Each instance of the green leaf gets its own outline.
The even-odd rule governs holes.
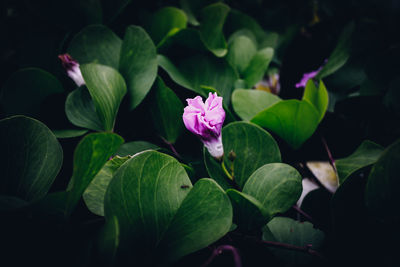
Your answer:
[[[82,195],[87,187],[103,166],[107,161],[116,151],[120,147],[124,140],[118,135],[111,133],[94,133],[86,136],[81,140],[74,152],[73,174],[67,189],[67,201],[65,211],[65,215],[70,215]]]
[[[353,33],[355,26],[354,22],[351,22],[344,28],[341,34],[337,45],[329,57],[327,63],[318,74],[316,77],[316,79],[320,80],[332,74],[342,67],[347,61],[349,59],[352,41],[351,37]]]
[[[221,94],[225,105],[229,105],[231,94],[235,81],[239,78],[233,69],[225,60],[217,58],[205,54],[203,55],[196,55],[186,58],[179,63],[178,67],[174,66],[166,57],[159,57],[159,63],[160,65],[176,83],[201,95],[205,96],[202,86],[208,86],[217,89]]]
[[[282,100],[277,96],[268,92],[258,90],[240,89],[236,89],[232,95],[232,105],[234,110],[239,117],[244,120],[248,121],[252,119],[256,115],[260,112],[278,102]]]
[[[259,228],[267,223],[269,216],[265,211],[262,204],[258,200],[253,197],[249,195],[236,190],[237,189],[228,189],[226,192],[230,198],[233,207],[234,213],[233,221],[237,224],[240,229],[244,229],[246,231]]]
[[[272,59],[274,54],[274,50],[273,49],[268,47],[258,51],[253,57],[250,62],[249,64],[244,71],[243,76],[248,88],[252,87],[263,78],[264,75],[267,70],[270,63]]]
[[[103,16],[109,23],[114,21],[129,5],[132,1],[133,0],[102,0],[101,2],[103,7],[103,11],[104,15]]]
[[[172,31],[169,34],[157,47],[157,49],[159,54],[174,55],[174,51],[181,51],[182,48],[198,52],[208,52],[208,50],[201,40],[200,34],[197,29],[190,28],[186,28],[180,30],[176,32]]]
[[[132,142],[128,142],[121,145],[121,146],[115,154],[121,157],[124,157],[129,155],[133,156],[137,153],[147,150],[157,150],[160,148],[159,147],[151,143],[143,141],[134,141]]]
[[[178,259],[183,256],[196,251],[213,243],[225,235],[230,230],[232,223],[232,207],[229,198],[218,184],[214,181],[210,179],[200,179],[194,186],[182,203],[174,217],[160,245],[159,251],[166,258],[171,261]]]
[[[246,68],[249,64],[254,55],[257,53],[257,46],[252,39],[245,35],[238,35],[229,42],[228,47],[228,53],[226,57],[227,61],[241,74],[243,74]]]
[[[98,248],[99,253],[96,255],[99,257],[99,261],[105,266],[111,266],[115,265],[120,239],[120,229],[117,217],[113,216],[108,221],[103,227],[99,235]]]
[[[184,127],[182,117],[184,107],[181,101],[175,94],[171,89],[166,86],[160,77],[158,77],[154,85],[153,93],[154,92],[150,108],[151,114],[155,128],[160,133],[162,137],[170,143],[175,143],[177,139],[182,132]]]
[[[175,260],[183,256],[206,246],[223,236],[230,229],[232,217],[232,210],[228,197],[216,183],[209,179],[200,179],[192,189],[191,182],[184,169],[177,160],[167,155],[152,151],[146,151],[134,157],[121,166],[114,176],[106,193],[105,204],[105,212],[107,224],[114,215],[118,220],[120,227],[121,246],[125,249],[125,252],[137,261],[150,253],[158,256],[151,259],[154,261]]]
[[[185,13],[180,9],[173,7],[164,7],[156,12],[151,19],[151,23],[148,30],[149,34],[152,38],[155,44],[159,45],[166,37],[168,37],[171,32],[175,32],[180,30],[186,28],[187,24],[187,17]]]
[[[0,212],[5,211],[9,211],[14,210],[25,207],[30,204],[26,201],[16,197],[3,195],[0,195]]]
[[[107,66],[95,64],[86,64],[81,66],[81,70],[87,87],[94,103],[98,116],[102,124],[103,130],[112,132],[114,125],[119,106],[126,92],[126,85],[122,76],[114,69]]]
[[[118,69],[119,63],[122,40],[108,28],[102,25],[91,25],[86,27],[73,38],[68,48],[68,53],[81,64],[94,63],[105,65]]]
[[[360,169],[367,166],[375,163],[383,152],[384,148],[379,145],[368,140],[365,140],[351,155],[345,158],[336,160],[335,163],[339,178],[340,184],[342,184],[351,174]]]
[[[400,171],[400,139],[387,148],[380,156],[376,163],[373,166],[369,175],[365,193],[365,202],[369,211],[375,216],[386,221],[393,221],[397,223],[399,222],[398,208],[400,204],[400,182],[398,178],[398,175]]]
[[[80,87],[71,92],[67,97],[65,104],[65,112],[67,117],[70,122],[76,126],[85,128],[90,129],[96,131],[102,131],[103,127],[102,123],[99,118],[89,92],[86,87]]]
[[[251,121],[252,122],[272,131],[287,142],[291,146],[295,149],[299,148],[314,132],[317,128],[320,116],[314,106],[307,101],[301,101],[292,99],[290,100],[283,100],[262,111],[255,116]]]
[[[23,116],[14,116],[0,121],[0,145],[2,152],[0,156],[0,167],[2,171],[0,182],[0,194],[12,197],[16,197],[28,202],[33,202],[42,198],[47,194],[61,167],[63,159],[63,152],[61,146],[52,132],[42,123],[34,119]]]
[[[271,33],[268,35],[258,23],[255,19],[237,10],[232,9],[229,14],[226,20],[225,26],[228,33],[233,33],[239,31],[237,30],[242,30],[246,29],[252,32],[256,38],[258,43],[259,48],[264,48],[276,44],[277,40],[277,35]]]
[[[116,156],[107,162],[103,167],[97,174],[86,189],[83,194],[83,198],[88,209],[95,214],[100,216],[104,216],[104,199],[106,192],[108,186],[116,170],[131,157],[122,157]]]
[[[218,57],[222,57],[226,55],[227,51],[227,45],[223,33],[223,27],[227,16],[230,10],[229,6],[226,5],[220,2],[212,4],[202,9],[201,14],[200,35],[205,45],[212,53]]]
[[[329,98],[328,96],[328,92],[324,84],[321,79],[318,89],[315,85],[312,79],[309,79],[306,85],[302,99],[307,101],[313,105],[315,107],[319,114],[319,122],[322,120],[328,107]]]
[[[263,230],[263,235],[262,239],[266,241],[271,241],[294,245],[301,247],[312,245],[311,249],[318,250],[322,245],[324,238],[324,234],[322,231],[315,229],[311,223],[307,222],[299,222],[290,218],[282,217],[276,217],[270,221]],[[281,260],[292,265],[305,264],[310,264],[313,259],[312,256],[306,253],[290,250],[275,248],[269,248],[270,251]]]
[[[64,90],[61,84],[55,76],[43,70],[35,68],[25,68],[27,69],[22,69],[12,74],[3,87],[0,96],[0,104],[6,115],[18,115],[37,116],[40,111],[41,105],[46,98],[51,95],[64,92]]]
[[[58,129],[56,130],[52,130],[53,134],[59,139],[63,139],[77,137],[81,136],[87,133],[89,131],[85,129]]]
[[[158,55],[157,57],[157,61],[160,67],[166,71],[173,81],[182,86],[186,88],[194,91],[197,92],[192,85],[189,79],[185,77],[175,65],[166,57],[162,55]]]
[[[265,164],[275,162],[281,162],[281,157],[279,148],[276,142],[270,134],[261,128],[253,124],[244,122],[235,122],[229,124],[222,129],[222,138],[225,156],[224,159],[225,165],[228,169],[231,167],[231,163],[228,158],[229,151],[234,151],[236,154],[236,158],[234,161],[234,178],[239,187],[243,187],[247,180],[252,174],[257,169]],[[223,172],[220,163],[210,156],[208,152],[204,148],[204,159],[207,170],[211,178],[215,179],[225,190],[231,186],[227,182],[227,178]]]
[[[182,8],[186,14],[188,18],[188,22],[193,25],[196,26],[200,25],[200,24],[197,20],[194,14],[193,15],[191,4],[194,1],[184,0],[180,0],[180,4]]]
[[[130,102],[130,109],[132,110],[138,106],[143,100],[149,91],[157,75],[157,58],[156,49],[153,42],[146,32],[141,27],[135,26],[129,26],[126,30],[121,50],[119,68],[120,72],[126,80]]]
[[[207,5],[211,4],[212,3],[217,2],[217,0],[179,0],[180,4],[182,8],[185,12],[188,17],[188,22],[193,25],[195,26],[199,26],[200,24],[196,18],[196,16],[199,10],[200,10]]]
[[[302,192],[302,177],[294,168],[286,164],[280,163],[270,163],[259,168],[252,174],[243,187],[243,193],[252,196],[260,202],[267,216],[271,217],[279,213],[284,213],[297,202]]]

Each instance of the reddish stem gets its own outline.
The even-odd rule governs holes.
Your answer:
[[[234,262],[234,266],[237,267],[241,267],[242,265],[240,256],[238,250],[234,247],[230,245],[221,245],[214,249],[211,255],[208,259],[202,266],[203,267],[210,265],[215,258],[223,253],[223,252],[230,251],[232,254]]]
[[[337,172],[337,170],[335,165],[335,161],[328,146],[326,141],[324,137],[322,136],[321,135],[321,139],[328,156],[330,164],[333,168],[335,172],[336,174]]]

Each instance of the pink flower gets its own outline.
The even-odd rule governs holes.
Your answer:
[[[79,67],[79,63],[75,60],[68,54],[63,54],[58,56],[62,63],[62,65],[66,71],[68,75],[77,85],[77,86],[81,86],[85,84],[85,82],[82,76],[82,74]]]
[[[326,59],[321,67],[314,71],[312,71],[308,73],[304,73],[302,78],[300,82],[295,85],[296,88],[303,87],[305,88],[307,83],[309,79],[313,79],[314,77],[318,75],[318,74],[322,69],[327,62],[327,59]]]
[[[311,79],[315,77],[319,72],[322,68],[321,66],[319,69],[308,73],[303,74],[303,76],[300,82],[295,85],[296,87],[297,88],[302,87],[306,87],[306,85],[309,79]]]
[[[220,158],[224,155],[221,133],[222,126],[225,119],[225,112],[222,105],[222,97],[218,97],[216,93],[212,94],[210,91],[208,99],[203,103],[202,97],[198,96],[192,99],[187,99],[188,106],[184,108],[183,120],[187,129],[198,136],[213,157]]]

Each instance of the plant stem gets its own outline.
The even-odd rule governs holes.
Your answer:
[[[210,265],[215,258],[220,255],[224,252],[229,251],[232,253],[235,267],[241,267],[242,265],[240,256],[236,248],[230,245],[221,245],[214,249],[211,255],[206,262],[202,265],[200,266],[205,267],[209,265]]]
[[[299,207],[297,205],[293,205],[292,208],[297,212],[303,216],[313,224],[315,225],[315,223],[312,217],[305,212]]]
[[[289,250],[297,251],[309,254],[310,255],[317,257],[321,259],[325,259],[324,258],[320,253],[315,250],[311,249],[312,245],[310,244],[309,244],[305,246],[298,246],[290,244],[283,243],[271,241],[260,240],[261,243],[269,247],[275,247],[284,249]]]
[[[164,138],[165,137],[160,136],[160,137],[165,144],[169,146],[170,149],[174,154],[177,158],[182,159],[182,158],[178,152],[176,150],[172,143],[171,143]]]
[[[334,170],[337,175],[337,171],[334,158],[333,157],[330,150],[324,137],[321,134],[321,140],[327,153],[329,160],[330,164]]]
[[[264,245],[268,247],[272,247],[289,250],[302,252],[320,258],[321,260],[325,260],[324,256],[323,256],[318,252],[315,250],[311,249],[312,245],[310,244],[309,244],[305,246],[298,246],[290,244],[272,241],[267,241],[258,239],[255,237],[248,236],[236,233],[232,233],[235,235],[242,238],[242,239],[247,240],[258,243]]]
[[[233,177],[229,172],[226,167],[223,158],[221,161],[221,166],[225,174],[229,179],[233,181],[234,179]]]

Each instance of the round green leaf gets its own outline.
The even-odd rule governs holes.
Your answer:
[[[366,140],[358,147],[354,153],[345,158],[336,160],[335,163],[339,178],[339,179],[341,185],[351,174],[360,169],[369,165],[374,164],[382,153],[384,149],[379,145],[370,141]]]
[[[121,166],[115,174],[109,185],[105,198],[105,204],[104,211],[107,220],[115,215],[118,219],[123,240],[121,242],[129,242],[134,240],[143,249],[154,249],[167,229],[181,204],[192,186],[190,180],[185,171],[178,161],[171,157],[154,151],[148,151],[140,154],[134,157]],[[181,188],[181,186],[189,186],[189,188]]]
[[[106,26],[100,25],[91,25],[86,27],[73,38],[68,48],[68,53],[81,64],[94,63],[105,65],[118,69],[122,40]]]
[[[115,171],[124,163],[131,157],[122,157],[116,156],[105,164],[101,170],[97,174],[93,179],[83,194],[83,198],[88,209],[95,214],[100,216],[104,216],[104,199],[107,188],[112,178]]]
[[[177,139],[183,130],[184,126],[183,124],[182,115],[184,107],[181,101],[175,94],[172,90],[165,85],[161,78],[158,78],[155,83],[153,87],[153,95],[150,110],[154,125],[156,129],[161,135],[162,137],[170,143],[175,143]]]
[[[55,76],[43,70],[35,68],[27,68],[18,71],[12,74],[3,87],[0,96],[0,104],[6,115],[19,115],[36,116],[40,111],[41,105],[47,97],[53,94],[62,93],[64,90],[61,84]]]
[[[129,94],[130,104],[130,108],[133,109],[141,103],[149,91],[157,75],[157,66],[158,68],[156,49],[153,42],[146,32],[141,27],[135,26],[129,26],[126,30],[121,50],[119,66],[119,69],[126,81]]]
[[[212,53],[218,57],[222,57],[226,55],[227,51],[227,45],[223,33],[223,28],[225,21],[230,9],[229,6],[219,2],[219,3],[212,4],[206,7],[201,10],[201,22],[199,31],[202,39],[205,45]]]
[[[400,205],[400,181],[398,178],[400,171],[400,141],[398,140],[387,148],[381,155],[378,160],[373,166],[369,176],[365,193],[365,199],[367,207],[372,214],[381,219],[391,221],[399,222],[398,206]]]
[[[96,111],[95,107],[88,90],[84,87],[80,87],[70,93],[67,97],[65,104],[65,112],[67,117],[70,122],[76,126],[85,128],[97,131],[103,131],[103,126]]]
[[[124,79],[119,73],[119,72],[112,68],[107,66],[90,63],[92,64],[86,64],[81,66],[81,70],[87,87],[94,103],[95,108],[102,125],[102,129],[106,131],[112,131],[113,129],[117,113],[121,102],[126,92],[126,85]]]
[[[228,158],[229,151],[234,151],[236,154],[236,158],[234,161],[234,178],[239,187],[243,187],[247,180],[252,174],[257,169],[265,164],[275,162],[281,162],[281,157],[279,148],[276,142],[270,134],[261,128],[253,124],[244,122],[235,122],[229,124],[222,129],[222,138],[224,149],[224,162],[228,169],[230,168],[232,163]],[[227,178],[222,170],[220,163],[210,156],[208,151],[204,150],[204,159],[207,170],[210,176],[214,179],[225,189],[230,187]]]
[[[258,90],[240,89],[236,89],[232,95],[232,104],[233,108],[238,116],[242,119],[248,121],[252,119],[256,115],[260,112],[278,102],[282,100],[277,96],[268,92]]]
[[[0,147],[3,149],[0,157],[0,167],[2,171],[0,182],[0,194],[19,198],[25,201],[32,202],[44,197],[50,188],[61,167],[63,158],[63,152],[61,146],[52,132],[42,123],[34,119],[23,116],[14,116],[0,121]]]
[[[247,181],[243,188],[243,193],[252,196],[260,202],[266,214],[271,217],[278,213],[284,213],[297,202],[302,192],[302,177],[294,168],[286,164],[280,163],[270,163],[261,167],[254,172]]]
[[[290,218],[282,217],[276,217],[269,222],[263,230],[263,240],[283,243],[303,247],[310,245],[312,250],[318,250],[322,245],[324,238],[324,232],[314,228],[312,224],[308,222],[299,222]],[[301,252],[276,248],[269,248],[270,251],[281,260],[292,265],[305,264],[305,265],[310,264],[313,259],[311,255]]]
[[[209,179],[200,179],[193,188],[190,181],[184,169],[177,160],[167,155],[152,151],[146,151],[134,157],[121,166],[115,174],[106,192],[105,205],[105,212],[107,223],[115,216],[118,220],[120,226],[121,248],[136,261],[141,259],[150,253],[159,256],[152,259],[153,263],[161,261],[174,261],[181,257],[204,247],[215,241],[228,232],[232,222],[232,210],[229,199],[220,187],[213,181]]]
[[[65,211],[65,215],[69,215],[72,212],[85,190],[110,157],[113,155],[123,142],[123,139],[118,135],[111,133],[94,133],[86,136],[81,140],[74,152],[73,174],[67,189],[67,201]]]
[[[291,100],[283,100],[264,110],[257,114],[251,121],[252,122],[272,131],[283,139],[291,146],[295,149],[299,148],[314,132],[318,126],[319,118],[320,117],[313,105],[306,101],[301,101],[293,99]]]
[[[177,8],[173,7],[166,7],[157,11],[153,16],[148,30],[149,34],[152,38],[155,44],[160,44],[171,32],[186,28],[187,24],[187,17],[185,13],[181,10]]]

